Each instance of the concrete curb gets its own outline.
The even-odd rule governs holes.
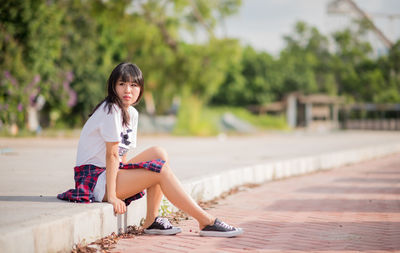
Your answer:
[[[71,205],[77,205],[84,208],[77,210],[68,210],[56,216],[43,218],[34,220],[20,224],[16,224],[18,227],[9,228],[0,235],[0,252],[70,252],[72,248],[76,243],[87,242],[89,243],[113,233],[125,232],[128,225],[139,224],[142,217],[145,217],[146,211],[146,201],[144,197],[128,207],[127,212],[123,215],[114,215],[112,206],[106,203],[81,204],[77,203],[71,203]]]
[[[146,212],[146,201],[144,197],[130,205],[126,214],[114,216],[111,204],[103,203],[91,204],[72,212],[68,210],[56,216],[50,218],[33,220],[22,224],[15,224],[19,227],[9,228],[0,235],[0,252],[70,252],[74,244],[84,241],[91,242],[111,234],[126,231],[127,225],[138,225]],[[393,144],[341,151],[314,156],[310,156],[269,162],[264,164],[255,165],[223,172],[194,180],[185,181],[182,187],[197,201],[206,201],[214,198],[234,187],[246,184],[257,184],[274,180],[305,174],[316,171],[329,169],[341,166],[400,152],[400,144]],[[83,205],[72,203],[70,205]]]
[[[187,192],[197,201],[201,200],[204,201],[210,200],[237,186],[248,184],[258,184],[266,182],[305,174],[321,170],[326,170],[371,159],[380,157],[391,154],[400,152],[400,144],[384,145],[359,149],[355,149],[329,153],[316,156],[308,156],[290,159],[275,161],[266,163],[223,172],[196,180],[185,182],[184,187]]]

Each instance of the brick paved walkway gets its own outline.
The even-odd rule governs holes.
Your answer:
[[[338,168],[333,170],[290,179],[267,183],[259,187],[245,190],[231,196],[221,201],[208,211],[233,225],[241,226],[245,231],[245,235],[235,238],[203,238],[198,236],[197,224],[193,219],[179,223],[183,230],[181,234],[174,236],[140,236],[130,239],[121,239],[113,252],[242,252],[246,251],[261,252],[302,252],[318,251],[323,252],[340,252],[361,251],[365,252],[400,251],[400,155],[394,155],[385,158],[364,162],[356,165]]]

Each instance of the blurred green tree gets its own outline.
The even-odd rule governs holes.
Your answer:
[[[392,72],[390,65],[389,60],[395,49],[389,51],[389,55],[378,58],[373,55],[372,47],[365,39],[365,35],[371,27],[370,21],[365,20],[355,21],[355,25],[351,30],[350,28],[334,33],[333,36],[336,47],[336,53],[334,54],[332,67],[335,73],[336,81],[338,85],[339,94],[344,95],[349,101],[368,102],[382,103],[399,101],[397,96],[399,90],[392,81],[389,73]]]
[[[300,91],[306,94],[320,92],[328,93],[332,95],[336,94],[336,86],[334,80],[333,73],[330,67],[331,55],[329,48],[328,38],[320,33],[316,28],[310,26],[301,21],[296,23],[295,28],[292,34],[284,37],[287,46],[281,51],[279,59],[277,63],[281,74],[281,85],[277,85],[275,91],[280,98],[289,92]]]
[[[75,104],[75,93],[69,85],[73,77],[56,63],[60,59],[63,33],[62,22],[65,12],[54,3],[50,1],[21,0],[13,1],[4,0],[0,6],[0,67],[3,78],[1,79],[0,100],[3,106],[2,115],[2,121],[9,124],[17,123],[21,128],[25,126],[27,107],[34,105],[36,98],[40,95],[44,97],[48,106],[59,112],[69,112],[71,107]],[[4,110],[7,106],[8,110]]]
[[[259,52],[248,46],[242,47],[236,39],[215,37],[214,31],[217,25],[223,23],[225,18],[237,12],[241,4],[241,0],[125,0],[111,1],[95,0],[91,1],[75,0],[48,1],[44,0],[3,0],[0,4],[0,121],[7,125],[15,123],[22,127],[26,124],[27,109],[33,106],[38,97],[42,96],[46,101],[43,114],[51,126],[78,126],[83,122],[96,104],[104,98],[107,76],[115,65],[123,61],[138,63],[145,76],[145,93],[143,106],[151,113],[168,113],[174,98],[190,97],[197,101],[198,110],[207,103],[243,106],[254,104],[264,104],[280,99],[289,92],[296,91],[307,93],[321,92],[346,96],[349,101],[361,101],[381,103],[400,103],[400,42],[396,43],[387,54],[378,58],[373,56],[371,45],[365,41],[365,35],[372,25],[364,20],[358,21],[354,27],[334,33],[331,42],[314,27],[302,22],[296,24],[292,33],[284,37],[286,45],[277,58],[265,52]]]
[[[298,22],[295,27],[294,32],[289,36],[285,36],[286,46],[281,52],[278,59],[275,59],[270,55],[264,52],[258,52],[250,47],[246,47],[243,51],[240,65],[231,66],[229,71],[227,79],[213,99],[214,104],[246,105],[255,104],[264,104],[281,99],[289,92],[300,91],[304,93],[323,92],[331,94],[336,94],[336,86],[334,78],[334,73],[331,68],[331,55],[328,49],[328,39],[320,33],[315,27],[311,27],[303,22]]]
[[[167,112],[175,96],[181,96],[186,92],[197,94],[201,100],[207,100],[224,80],[227,64],[238,47],[237,41],[226,39],[216,39],[213,33],[214,26],[225,17],[237,11],[240,5],[241,0],[221,0],[217,1],[197,0],[133,1],[129,0],[109,1],[96,0],[92,1],[69,0],[51,1],[40,0],[14,1],[4,0],[0,6],[0,59],[1,81],[0,98],[2,114],[1,121],[7,124],[17,122],[22,128],[26,121],[26,108],[35,96],[42,95],[47,100],[43,111],[52,127],[58,123],[70,125],[78,125],[85,120],[93,107],[104,97],[107,75],[116,64],[122,61],[131,61],[137,63],[143,70],[146,80],[145,104],[155,104],[158,113]],[[182,29],[196,34],[199,29],[207,30],[208,37],[203,44],[191,44],[184,42],[181,33]]]
[[[389,51],[388,55],[384,55],[380,57],[377,62],[377,68],[382,69],[385,86],[386,87],[378,92],[374,97],[374,101],[377,101],[381,103],[400,103],[400,40],[398,40]]]
[[[232,63],[227,70],[227,77],[225,81],[213,98],[212,102],[215,104],[226,104],[236,106],[243,106],[247,105],[268,103],[275,99],[274,94],[271,90],[272,88],[271,84],[274,70],[274,61],[271,55],[265,52],[258,52],[248,46],[242,50],[240,63]]]
[[[238,11],[241,1],[237,0],[221,0],[217,1],[203,0],[187,0],[153,1],[149,0],[133,6],[131,18],[141,25],[142,29],[135,27],[131,39],[138,41],[137,51],[131,49],[132,55],[146,74],[146,86],[145,103],[154,105],[157,113],[164,113],[168,111],[174,98],[192,94],[200,99],[204,103],[208,101],[225,79],[228,66],[231,61],[237,61],[239,46],[236,40],[215,38],[213,30],[218,22],[225,17]],[[200,44],[184,42],[182,31],[187,33],[194,38],[199,33],[206,31],[204,42]],[[130,46],[125,44],[128,49],[133,47],[134,43]]]

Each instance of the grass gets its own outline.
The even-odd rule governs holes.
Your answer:
[[[178,135],[210,136],[218,135],[221,132],[220,127],[220,118],[226,113],[231,113],[240,119],[249,123],[261,131],[264,130],[287,130],[289,129],[284,116],[256,115],[253,114],[244,108],[238,107],[207,107],[202,104],[203,103],[194,97],[182,101],[173,134]]]
[[[210,107],[204,106],[200,100],[194,97],[190,97],[182,101],[175,126],[172,134],[183,136],[215,136],[221,133],[220,124],[221,117],[226,113],[231,113],[240,119],[249,123],[261,131],[266,130],[289,130],[284,116],[256,115],[253,114],[244,108],[238,107],[218,106],[220,107]],[[65,127],[46,128],[39,134],[24,129],[20,130],[16,136],[11,135],[7,128],[0,128],[0,137],[33,137],[37,136],[46,137],[54,137],[77,138],[80,134],[80,129],[72,129]],[[230,132],[231,134],[236,132]]]
[[[219,120],[218,116],[215,112],[204,107],[201,101],[195,97],[191,97],[183,100],[179,110],[176,123],[172,134],[179,135],[184,135],[207,136],[211,136],[219,134],[218,120]]]
[[[288,130],[289,128],[287,124],[284,116],[259,115],[253,114],[244,108],[238,107],[228,107],[212,107],[211,110],[217,111],[221,117],[224,114],[229,112],[233,114],[238,118],[242,120],[246,121],[261,130]]]
[[[48,137],[53,138],[57,137],[68,138],[78,138],[80,134],[80,129],[70,129],[64,128],[66,129],[56,128],[47,128],[38,134],[32,131],[30,131],[26,129],[20,129],[16,135],[12,135],[8,129],[4,128],[3,127],[0,131],[0,137],[7,138],[19,138],[40,137]]]

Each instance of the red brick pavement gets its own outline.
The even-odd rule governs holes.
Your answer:
[[[197,223],[193,220],[184,221],[179,224],[184,232],[175,236],[140,236],[130,239],[120,240],[113,252],[282,252],[351,252],[358,251],[367,252],[400,251],[400,155],[393,155],[380,159],[368,161],[359,164],[284,180],[266,183],[259,187],[245,190],[221,200],[216,206],[207,211],[229,223],[243,228],[245,232],[242,236],[235,238],[206,238],[198,236]]]

